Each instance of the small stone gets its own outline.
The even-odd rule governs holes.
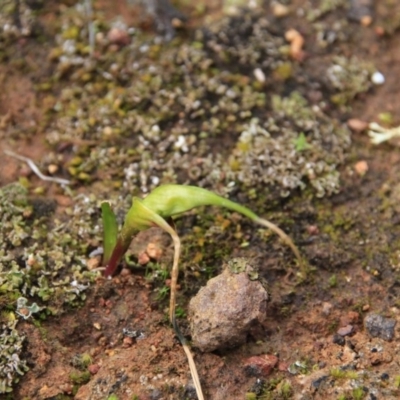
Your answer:
[[[147,252],[143,252],[139,254],[138,259],[138,263],[141,265],[145,265],[149,263],[150,262],[150,258]]]
[[[344,346],[345,344],[345,340],[343,336],[337,333],[333,335],[332,342],[335,344],[339,344],[337,345]]]
[[[111,44],[115,44],[117,45],[124,46],[130,43],[130,37],[128,33],[124,30],[116,27],[112,27],[114,28],[111,28],[107,35],[108,39],[109,40]]]
[[[99,371],[100,367],[98,364],[92,364],[88,366],[88,371],[93,375],[94,375]]]
[[[267,80],[266,79],[264,72],[259,68],[255,68],[253,72],[255,77],[258,82],[263,83]]]
[[[367,130],[369,123],[356,118],[352,118],[347,121],[347,124],[350,129],[355,132],[362,132],[366,130]]]
[[[341,336],[347,336],[353,333],[354,327],[354,326],[350,324],[346,326],[338,329],[337,334]]]
[[[273,15],[277,18],[282,18],[288,15],[290,11],[289,7],[285,5],[278,2],[273,2],[271,6]]]
[[[58,165],[54,164],[50,164],[47,169],[48,169],[49,174],[53,175],[54,174],[58,171],[59,168]]]
[[[98,257],[93,257],[89,259],[88,259],[86,264],[89,270],[93,270],[99,267],[100,263],[100,258]]]
[[[364,321],[364,325],[370,336],[374,337],[378,337],[382,339],[387,341],[391,341],[394,337],[394,329],[397,321],[393,319],[385,318],[377,314],[370,314],[365,317]]]
[[[372,83],[374,83],[376,85],[380,85],[384,84],[385,80],[385,78],[383,74],[381,72],[377,71],[372,74],[371,79]]]
[[[324,375],[317,378],[318,379],[313,380],[311,384],[313,388],[317,389],[324,384],[324,383],[328,381],[329,377],[328,375]]]
[[[368,170],[368,164],[366,161],[362,160],[363,161],[359,161],[354,165],[354,169],[356,173],[360,176],[364,176]]]
[[[123,338],[123,347],[126,348],[130,347],[133,343],[133,341],[132,337],[127,336]]]
[[[105,126],[103,129],[103,134],[106,136],[111,136],[113,133],[113,131],[111,127],[109,126]]]
[[[382,380],[389,380],[389,374],[387,373],[382,373],[380,377]]]
[[[271,374],[273,370],[278,364],[278,357],[274,355],[262,355],[260,356],[254,356],[247,359],[244,366],[246,373],[252,376],[263,376],[265,377]]]
[[[147,254],[151,259],[158,260],[161,258],[162,254],[162,249],[159,247],[154,243],[149,243],[146,248],[146,252]]]
[[[311,236],[315,236],[319,234],[319,230],[318,226],[314,225],[309,225],[306,227],[307,233]]]
[[[98,330],[101,330],[101,325],[99,323],[95,322],[94,324],[93,322],[93,327]]]
[[[227,267],[222,274],[209,280],[206,286],[200,289],[197,295],[191,299],[189,306],[189,316],[193,345],[203,351],[210,351],[237,346],[245,342],[251,329],[265,321],[268,295],[265,289],[259,281],[250,279],[248,272],[234,273]]]
[[[354,311],[350,311],[346,314],[341,316],[340,319],[340,327],[344,327],[350,324],[356,324],[359,320],[359,313]]]
[[[290,44],[290,56],[297,61],[301,61],[305,58],[305,54],[303,50],[304,42],[305,42],[303,37],[298,31],[294,29],[289,29],[285,34],[285,38]]]

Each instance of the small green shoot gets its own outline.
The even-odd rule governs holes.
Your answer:
[[[364,398],[366,394],[363,389],[362,387],[357,387],[352,390],[352,399],[355,400],[360,400],[364,399]]]
[[[338,283],[337,275],[335,274],[334,274],[329,277],[328,282],[330,288],[333,288],[337,287]]]
[[[307,150],[313,147],[309,144],[305,135],[302,131],[297,138],[293,140],[293,145],[294,143],[296,152],[299,152]]]
[[[199,187],[182,185],[163,185],[152,191],[145,199],[133,198],[133,203],[127,214],[121,230],[118,235],[116,216],[107,202],[102,204],[102,214],[104,229],[104,264],[106,264],[104,275],[108,277],[114,274],[122,257],[126,252],[134,236],[139,232],[155,226],[160,227],[172,236],[174,247],[174,256],[171,276],[169,318],[181,342],[188,359],[194,383],[199,400],[204,399],[199,379],[194,361],[185,338],[181,334],[176,323],[176,295],[179,270],[178,266],[181,246],[179,237],[170,223],[171,217],[201,206],[218,206],[240,213],[258,224],[270,229],[276,233],[292,250],[301,266],[303,261],[297,248],[287,234],[274,224],[267,220],[261,218],[247,208]]]
[[[118,226],[115,215],[110,206],[109,202],[103,202],[101,206],[102,211],[103,231],[104,232],[103,245],[104,250],[103,261],[104,263],[108,263],[111,257],[111,255],[115,247],[117,239],[118,231]]]

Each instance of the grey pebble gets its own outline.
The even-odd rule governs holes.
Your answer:
[[[394,337],[395,327],[397,321],[393,319],[383,317],[377,314],[370,314],[365,317],[364,322],[365,329],[366,329],[370,336],[374,337],[378,337],[382,339],[387,341],[391,341]]]

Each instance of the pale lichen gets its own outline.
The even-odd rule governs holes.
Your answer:
[[[68,215],[53,219],[54,207],[44,204],[47,200],[30,199],[26,189],[19,184],[11,184],[0,189],[0,303],[2,310],[2,333],[0,337],[0,392],[10,392],[12,386],[26,370],[26,364],[20,357],[24,338],[18,331],[17,318],[28,319],[51,313],[62,313],[64,305],[72,306],[81,303],[85,298],[85,292],[97,274],[87,270],[86,262],[92,242],[94,247],[98,244],[100,232],[96,198],[77,197],[74,208],[67,210]]]

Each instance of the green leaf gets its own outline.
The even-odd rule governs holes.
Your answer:
[[[110,206],[109,202],[104,202],[101,204],[103,227],[103,244],[104,250],[103,259],[103,263],[106,264],[109,262],[112,253],[115,247],[117,240],[118,230],[118,226],[115,215]]]
[[[293,142],[295,146],[296,151],[299,152],[312,148],[312,147],[307,141],[307,139],[304,133],[302,131],[297,138],[293,140]]]

